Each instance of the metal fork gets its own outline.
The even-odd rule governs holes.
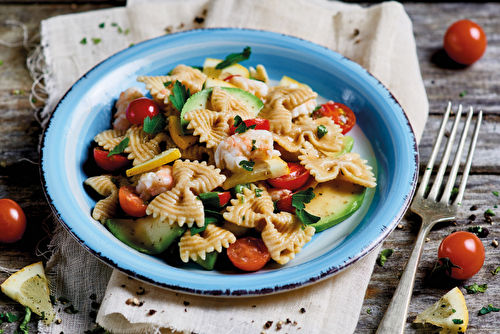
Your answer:
[[[439,151],[451,110],[451,103],[449,103],[441,124],[438,135],[434,144],[432,153],[418,189],[411,206],[411,210],[421,216],[422,224],[412,251],[393,297],[377,330],[376,334],[399,334],[404,332],[409,303],[411,298],[417,268],[425,241],[432,227],[439,222],[454,220],[463,197],[470,169],[482,118],[482,110],[478,114],[472,139],[470,145],[466,163],[464,168],[458,193],[453,203],[449,203],[460,164],[462,153],[467,136],[473,113],[472,106],[468,112],[454,160],[447,182],[440,198],[438,198],[457,130],[461,118],[462,106],[458,108],[453,125],[434,183],[427,196],[425,196],[431,174]]]

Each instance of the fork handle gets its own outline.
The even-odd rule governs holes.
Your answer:
[[[412,251],[409,258],[392,299],[378,328],[376,334],[399,334],[404,333],[408,308],[412,293],[417,269],[424,243],[433,225],[423,221]]]

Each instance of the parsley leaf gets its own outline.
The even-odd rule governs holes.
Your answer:
[[[319,221],[320,219],[321,218],[310,213],[303,209],[296,209],[295,213],[296,215],[301,221],[304,225],[310,225],[315,223]]]
[[[320,139],[325,136],[328,132],[328,129],[323,125],[319,125],[317,128],[317,135],[319,139]]]
[[[468,286],[464,286],[468,294],[474,294],[479,292],[483,293],[485,292],[487,288],[487,284],[477,285],[479,284],[475,283],[473,284]]]
[[[86,38],[82,38],[82,40],[80,40],[80,44],[84,44],[83,45],[87,44],[87,39]]]
[[[220,63],[216,65],[215,69],[223,69],[230,66],[245,60],[249,59],[251,52],[251,48],[247,46],[248,47],[245,47],[242,53],[233,53],[228,55],[225,59],[225,60]]]
[[[494,216],[495,216],[495,214],[491,209],[487,209],[485,212],[485,215]]]
[[[235,132],[236,133],[244,133],[250,129],[254,129],[256,126],[256,124],[250,125],[252,126],[247,126],[246,124],[239,115],[236,115],[234,118],[234,126],[236,127]]]
[[[320,217],[311,214],[305,210],[305,203],[309,203],[315,196],[314,191],[313,193],[313,188],[309,188],[306,190],[300,191],[292,195],[292,205],[295,209],[295,215],[301,220],[304,225],[308,225],[313,224],[319,221]]]
[[[101,39],[99,38],[91,38],[92,42],[95,44],[99,44],[101,41]]]
[[[497,197],[499,197],[500,195],[499,191],[492,191],[492,194],[496,196]]]
[[[152,117],[152,118],[148,116],[144,119],[143,130],[148,133],[153,134],[161,132],[165,127],[166,125],[166,117],[161,113],[159,114]]]
[[[19,326],[17,333],[22,334],[29,334],[28,329],[28,323],[30,322],[31,318],[32,311],[31,310],[29,307],[25,307],[25,315],[20,325]]]
[[[2,313],[0,313],[0,325],[2,322],[6,322],[11,323],[16,321],[20,319],[19,318],[18,316],[8,312],[4,314]]]
[[[100,24],[99,23],[99,28],[101,28],[101,29],[105,27],[105,23],[104,22]]]
[[[500,310],[500,308],[496,308],[491,304],[490,304],[486,307],[482,307],[478,314],[479,316],[487,314],[491,312],[499,312]]]
[[[452,319],[452,322],[455,324],[462,324],[465,322],[461,319]]]
[[[263,190],[259,188],[255,188],[254,193],[255,191],[255,196],[257,197],[261,197],[263,192]]]
[[[108,153],[107,157],[109,157],[116,154],[120,154],[123,153],[123,152],[128,145],[130,140],[129,137],[126,137],[117,145]]]
[[[244,170],[251,171],[249,172],[253,171],[254,165],[255,165],[255,161],[251,161],[244,160],[240,161],[239,166],[241,166]]]
[[[500,271],[500,266],[496,268],[496,269],[490,272],[494,275],[495,275],[499,273]]]
[[[378,259],[377,260],[377,264],[381,265],[379,266],[384,266],[384,265],[387,260],[393,253],[393,249],[386,249],[382,250]]]
[[[190,94],[190,90],[185,87],[180,81],[176,81],[172,90],[173,94],[169,96],[169,99],[172,104],[179,112],[183,110],[182,109],[187,99],[189,98]]]
[[[194,234],[200,233],[206,229],[209,224],[214,223],[222,222],[224,220],[222,214],[218,212],[210,210],[204,210],[205,214],[205,222],[204,226],[200,227],[194,225],[190,228],[191,234],[192,235],[196,235]]]

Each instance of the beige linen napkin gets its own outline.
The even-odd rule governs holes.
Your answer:
[[[50,75],[45,79],[50,97],[43,114],[46,118],[65,91],[83,74],[98,62],[133,43],[162,35],[166,32],[207,27],[236,27],[268,30],[303,38],[335,50],[362,65],[387,86],[406,111],[418,139],[421,135],[427,118],[428,103],[420,73],[411,23],[401,4],[394,2],[381,3],[367,8],[335,1],[277,0],[254,1],[234,0],[201,0],[179,1],[130,0],[126,8],[117,8],[56,17],[43,21],[41,27],[43,53]],[[317,284],[293,291],[270,296],[240,299],[210,298],[186,295],[158,288],[129,278],[120,272],[111,270],[78,245],[62,228],[58,226],[54,240],[54,254],[48,265],[49,274],[55,281],[55,294],[68,296],[81,312],[71,315],[60,312],[61,324],[41,329],[51,333],[74,333],[91,328],[87,313],[97,311],[95,300],[99,301],[104,296],[97,318],[99,324],[115,333],[171,333],[171,331],[203,333],[260,333],[266,321],[274,321],[267,333],[277,331],[277,323],[282,320],[284,333],[353,333],[379,248],[346,270]],[[140,307],[126,304],[127,299],[136,297],[143,303]],[[106,292],[105,283],[111,273]],[[146,293],[137,295],[143,288]]]

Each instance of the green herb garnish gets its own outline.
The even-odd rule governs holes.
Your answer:
[[[313,193],[313,188],[309,188],[306,190],[300,191],[292,195],[292,205],[295,209],[295,214],[301,221],[304,225],[308,225],[313,224],[319,221],[320,217],[311,214],[305,210],[305,204],[309,203],[315,196],[314,191]]]
[[[250,129],[252,129],[256,128],[256,124],[250,125],[252,126],[247,126],[246,124],[239,115],[237,115],[234,117],[234,121],[233,126],[236,127],[235,132],[236,133],[244,133]]]
[[[496,268],[496,269],[490,272],[494,275],[495,275],[499,273],[500,271],[500,266]]]
[[[99,38],[93,38],[91,39],[94,44],[99,44],[101,41],[101,39]]]
[[[377,264],[381,265],[379,266],[384,266],[384,265],[387,260],[393,253],[393,249],[386,249],[382,250],[378,259],[377,260]]]
[[[500,195],[499,191],[492,191],[492,194],[496,196],[497,197],[499,197]]]
[[[255,188],[255,196],[257,197],[261,197],[262,195],[263,190],[259,188]]]
[[[223,69],[230,66],[238,63],[245,60],[249,59],[251,52],[251,48],[247,46],[248,47],[245,47],[242,53],[233,53],[228,55],[225,59],[225,60],[220,63],[216,65],[215,69]]]
[[[19,318],[17,315],[7,312],[8,313],[0,313],[0,324],[3,322],[11,323],[16,321],[20,319]]]
[[[487,288],[487,284],[477,285],[479,284],[475,283],[473,284],[468,286],[464,286],[468,294],[474,294],[479,292],[483,293],[485,292]]]
[[[83,45],[87,44],[87,39],[86,38],[82,38],[82,41],[81,39],[80,44],[84,44]]]
[[[1,60],[0,61],[0,66],[2,66],[4,62]]]
[[[172,81],[168,81],[164,83],[163,84],[165,88],[166,88],[172,84],[174,82]]]
[[[500,310],[500,308],[493,307],[493,306],[494,305],[490,304],[486,307],[482,307],[478,314],[479,316],[487,314],[491,312],[499,312]]]
[[[169,96],[169,99],[172,104],[179,112],[183,110],[182,109],[187,99],[189,98],[190,94],[190,90],[185,87],[180,81],[176,81],[172,90],[173,94]]]
[[[222,214],[218,212],[210,210],[204,210],[205,215],[204,226],[198,228],[195,224],[194,226],[190,228],[191,234],[192,235],[196,235],[194,234],[200,233],[206,229],[209,224],[214,223],[222,222],[224,220]]]
[[[495,216],[495,214],[491,209],[487,209],[485,212],[485,215],[491,216]]]
[[[328,129],[323,125],[319,125],[317,128],[317,135],[319,139],[320,139],[325,136],[328,132]]]
[[[462,324],[465,322],[461,319],[452,319],[452,322],[455,324]]]
[[[28,323],[30,322],[31,318],[32,311],[31,310],[29,307],[25,307],[25,314],[23,319],[17,331],[14,332],[17,334],[29,334],[29,330]]]
[[[240,161],[239,166],[241,166],[244,170],[251,171],[249,172],[253,171],[254,165],[255,165],[255,161],[251,161],[244,160]]]
[[[455,187],[454,187],[451,192],[451,196],[457,195],[459,191],[459,189]]]
[[[108,153],[107,157],[109,157],[116,154],[120,154],[123,153],[123,152],[128,145],[130,140],[129,137],[126,137],[117,145]]]
[[[166,124],[166,117],[161,113],[159,114],[152,117],[152,118],[148,116],[144,119],[143,130],[148,133],[153,134],[159,133],[160,132],[165,128]]]
[[[467,91],[463,91],[458,95],[461,97],[465,97],[463,96],[467,95]]]
[[[105,27],[105,23],[104,22],[100,24],[99,23],[99,28],[101,28],[101,29]]]

